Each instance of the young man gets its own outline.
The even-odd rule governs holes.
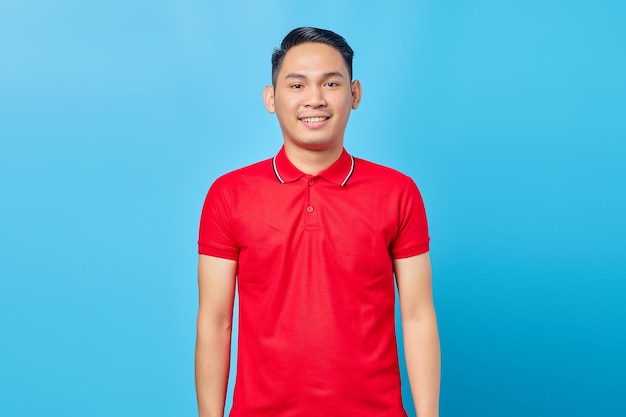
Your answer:
[[[298,28],[288,34],[272,57],[272,86],[266,86],[263,96],[267,110],[277,115],[285,144],[275,157],[221,176],[210,188],[202,212],[199,241],[199,306],[196,353],[196,384],[200,417],[223,416],[229,368],[233,304],[236,279],[239,293],[239,328],[237,374],[231,417],[335,416],[340,417],[407,417],[402,404],[394,321],[394,273],[399,292],[406,359],[413,400],[419,417],[438,416],[440,366],[438,333],[432,295],[427,226],[422,199],[413,181],[402,173],[351,156],[343,148],[344,134],[350,111],[357,108],[361,99],[361,84],[352,78],[352,50],[343,38],[333,32],[312,28]]]

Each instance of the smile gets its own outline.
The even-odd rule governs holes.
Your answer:
[[[305,117],[307,118],[303,118],[299,119],[303,122],[308,123],[313,123],[322,122],[328,119],[328,117]]]

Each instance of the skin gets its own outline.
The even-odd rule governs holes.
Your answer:
[[[332,47],[321,43],[304,43],[291,48],[285,55],[275,86],[266,86],[263,95],[265,105],[268,112],[276,114],[282,131],[286,153],[291,162],[302,171],[315,176],[336,161],[342,153],[344,134],[351,110],[357,109],[361,99],[361,86],[359,80],[351,81],[347,67],[340,53]],[[307,117],[324,118],[320,122],[307,121]]]
[[[412,396],[418,417],[439,417],[440,361],[440,347],[437,322],[432,293],[432,273],[429,253],[402,259],[395,259],[393,262],[399,296],[406,362]]]
[[[197,331],[195,365],[196,391],[200,417],[223,417],[229,372],[233,309],[235,289],[237,261],[229,260],[200,254],[198,266],[199,304],[197,323]]]
[[[317,43],[304,43],[290,49],[286,54],[275,86],[266,86],[263,93],[264,104],[269,112],[276,114],[282,131],[287,158],[301,171],[315,176],[338,160],[343,149],[344,133],[351,110],[357,109],[362,95],[360,82],[350,80],[348,70],[340,53],[328,45]],[[237,262],[200,254],[198,269],[199,303],[196,350],[196,385],[199,413],[200,417],[223,417],[230,362],[231,333]],[[412,394],[418,417],[438,417],[440,373],[440,352],[436,318],[432,295],[431,265],[428,253],[392,261],[399,292],[406,360]]]

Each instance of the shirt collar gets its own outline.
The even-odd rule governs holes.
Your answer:
[[[355,162],[354,159],[344,148],[339,159],[329,167],[320,173],[319,176],[329,181],[341,186],[345,186],[353,174]],[[305,175],[289,161],[283,146],[278,153],[272,160],[272,167],[277,180],[282,183],[293,182]]]

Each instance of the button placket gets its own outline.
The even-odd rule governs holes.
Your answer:
[[[314,188],[316,181],[314,178],[308,178],[306,181],[307,193],[306,191],[305,213],[305,226],[307,230],[315,230],[318,223],[318,215],[317,198],[316,191]]]

